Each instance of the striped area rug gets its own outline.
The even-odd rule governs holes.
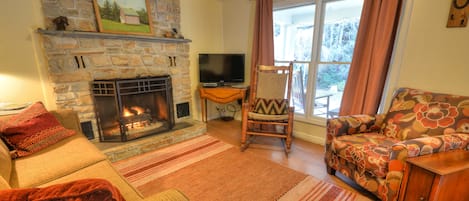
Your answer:
[[[339,201],[370,200],[358,194],[328,183],[310,176],[293,170],[246,152],[240,152],[238,148],[207,135],[199,137],[161,149],[113,163],[116,168],[129,182],[146,196],[153,194],[168,188],[175,188],[181,190],[192,200],[275,200],[290,201],[294,200],[327,201]]]
[[[306,178],[280,198],[279,201],[293,201],[291,200],[300,201],[366,201],[371,200],[363,196],[334,185],[328,183],[310,176],[306,177]]]
[[[224,151],[232,147],[232,146],[208,135],[204,135],[199,137],[167,147],[133,157],[113,163],[114,167],[137,189],[149,182],[176,171],[189,165]]]

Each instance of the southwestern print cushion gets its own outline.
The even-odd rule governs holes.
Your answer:
[[[288,100],[284,99],[274,99],[256,98],[255,101],[254,107],[254,111],[255,113],[271,115],[282,115],[287,114],[288,110]]]
[[[457,132],[462,133],[469,133],[469,97],[446,94],[434,93],[416,89],[402,88],[397,90],[393,99],[389,110],[384,120],[383,128],[383,132],[386,136],[401,139],[401,140],[412,139],[423,136],[430,136],[453,133]]]
[[[55,117],[45,109],[44,105],[40,102],[37,102],[23,111],[5,120],[5,122],[0,123],[0,133],[11,147],[13,153],[11,158],[22,157],[35,153],[63,139],[75,134],[75,131],[64,128]]]

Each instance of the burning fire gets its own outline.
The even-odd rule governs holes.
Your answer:
[[[135,115],[139,115],[145,112],[145,110],[141,107],[136,106],[132,106],[130,107],[124,107],[123,114],[124,117],[135,116]]]
[[[129,107],[124,107],[122,115],[123,115],[123,118],[122,123],[127,129],[127,130],[144,128],[145,127],[150,124],[151,124],[151,115],[147,114],[144,108],[136,106],[133,106]]]

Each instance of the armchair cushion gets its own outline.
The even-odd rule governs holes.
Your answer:
[[[431,136],[458,132],[463,133],[469,133],[469,97],[435,93],[416,89],[404,88],[400,88],[396,93],[392,101],[391,106],[384,120],[383,132],[386,136],[396,138],[403,140],[412,139],[420,137]]]
[[[362,175],[366,171],[377,177],[385,178],[388,169],[388,165],[391,148],[393,144],[394,144],[400,141],[398,139],[390,138],[378,133],[365,133],[367,134],[344,135],[333,139],[331,148],[337,155],[351,163],[356,164],[358,170]]]
[[[261,114],[274,115],[282,115],[287,114],[288,110],[288,100],[286,99],[274,99],[256,98],[255,100],[253,112]]]

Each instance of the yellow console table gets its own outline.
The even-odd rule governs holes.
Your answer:
[[[207,87],[199,87],[199,91],[201,103],[202,117],[202,121],[205,122],[207,121],[207,99],[217,103],[224,104],[240,99],[244,101],[244,100],[246,96],[247,87],[243,88],[238,88],[226,86],[227,87],[215,87],[211,88]]]

